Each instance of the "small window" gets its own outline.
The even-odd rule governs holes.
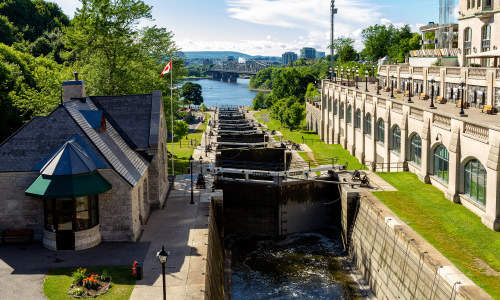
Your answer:
[[[449,173],[449,153],[447,149],[443,145],[439,145],[434,151],[434,176],[435,176],[440,179],[444,182],[448,183]]]
[[[364,133],[368,135],[371,135],[371,114],[369,113],[367,113],[364,119]]]
[[[483,206],[487,205],[486,204],[486,186],[487,174],[485,169],[481,163],[477,159],[473,159],[468,162],[465,166],[464,171],[464,193],[472,199]]]
[[[361,128],[361,113],[360,109],[357,109],[355,114],[355,118],[354,127],[357,128]]]
[[[339,112],[339,117],[340,119],[344,119],[344,107],[343,103],[340,103]]]
[[[352,107],[350,104],[347,109],[347,111],[346,122],[350,124],[351,122],[352,124]]]
[[[392,128],[391,138],[390,149],[394,151],[400,153],[401,143],[401,134],[400,127],[396,125]]]
[[[421,165],[421,150],[422,144],[420,136],[418,134],[414,134],[416,135],[413,135],[410,141],[410,161],[411,161],[419,166]]]

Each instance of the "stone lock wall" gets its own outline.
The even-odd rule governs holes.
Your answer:
[[[224,250],[223,241],[224,237],[223,218],[223,204],[222,197],[212,197],[210,206],[209,229],[207,263],[207,270],[206,283],[205,285],[207,289],[206,294],[206,299],[211,300],[218,300],[225,299],[224,276]]]
[[[342,194],[343,221],[342,225],[349,251],[350,257],[365,279],[375,296],[379,299],[489,299],[493,299],[476,285],[421,237],[400,220],[386,207],[372,195],[367,193],[356,197],[356,193],[345,188]]]

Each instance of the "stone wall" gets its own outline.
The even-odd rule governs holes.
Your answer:
[[[100,225],[98,225],[91,228],[87,230],[79,231],[78,231],[74,233],[75,237],[75,249],[76,251],[88,249],[96,246],[100,244],[101,240]],[[44,231],[47,232],[49,231]],[[45,238],[44,241],[45,243]]]
[[[343,220],[342,225],[347,241],[350,257],[365,279],[375,296],[380,299],[492,299],[420,236],[401,221],[386,207],[370,193],[362,193],[357,199],[355,192],[346,187],[342,193]]]
[[[312,102],[308,101],[306,103],[306,128],[311,131],[313,131],[319,134],[320,130],[321,122],[321,109],[316,105]]]
[[[223,206],[222,197],[212,197],[210,206],[209,229],[208,246],[207,263],[206,290],[206,299],[211,300],[218,300],[225,299],[224,274],[224,264],[225,260],[224,255],[224,246],[223,242],[224,238],[223,215]]]
[[[3,230],[10,229],[30,229],[34,231],[34,239],[41,241],[43,236],[44,209],[42,200],[26,196],[25,191],[35,180],[39,176],[39,172],[10,172],[8,173],[0,173],[0,234]]]

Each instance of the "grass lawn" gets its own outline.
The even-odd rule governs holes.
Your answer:
[[[316,133],[305,130],[305,119],[303,122],[301,129],[292,131],[280,125],[279,121],[269,118],[270,122],[267,122],[261,118],[263,115],[268,114],[268,110],[262,110],[259,112],[255,113],[255,117],[261,122],[267,125],[270,130],[278,130],[283,134],[283,138],[302,145],[302,137],[306,140],[306,144],[310,147],[316,160],[327,159],[334,157],[338,157],[338,163],[346,165],[348,170],[363,169],[367,168],[362,164],[346,150],[344,150],[339,144],[325,144]]]
[[[129,299],[135,284],[135,280],[131,274],[131,266],[110,266],[108,267],[91,267],[87,268],[87,274],[94,273],[101,274],[104,269],[108,270],[112,278],[111,287],[107,293],[96,298],[97,299],[116,300]],[[76,299],[66,293],[71,285],[72,281],[71,274],[78,268],[74,268],[59,268],[50,270],[43,284],[43,290],[46,297],[51,300],[71,300]]]
[[[382,178],[399,190],[395,192],[374,192],[373,194],[416,231],[453,263],[466,275],[494,298],[500,300],[500,276],[487,275],[486,270],[477,263],[478,259],[490,266],[495,272],[500,272],[500,232],[494,232],[483,225],[480,218],[464,207],[447,200],[442,192],[432,185],[423,183],[412,173],[406,172],[402,173],[378,173]]]
[[[210,114],[205,113],[205,121],[200,128],[191,133],[180,141],[174,142],[174,148],[173,152],[176,157],[175,161],[174,159],[175,174],[185,174],[186,170],[189,166],[189,158],[193,153],[195,148],[190,145],[190,140],[196,140],[197,144],[200,144],[203,132],[206,130],[208,120],[210,119]],[[167,143],[168,151],[172,153],[172,143]],[[169,160],[168,170],[169,174],[172,174],[171,163]]]

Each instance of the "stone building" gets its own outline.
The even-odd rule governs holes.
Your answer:
[[[485,225],[494,230],[500,231],[500,120],[498,116],[481,113],[479,107],[466,109],[468,116],[459,114],[460,109],[453,103],[435,103],[435,109],[431,108],[430,99],[415,97],[409,102],[407,96],[390,97],[390,92],[380,96],[373,89],[369,92],[340,84],[324,80],[322,86],[322,97],[319,102],[306,101],[306,124],[310,130],[316,130],[324,142],[339,144],[371,169],[379,171],[397,171],[408,170],[418,175],[419,179],[427,183],[431,183],[444,192],[449,200],[461,203],[480,217]],[[446,79],[447,68],[438,68],[437,73],[443,75],[443,81],[456,79]],[[398,74],[398,83],[404,78],[399,68],[394,70],[394,75]],[[425,77],[429,71],[425,67],[423,73]],[[411,80],[415,82],[420,77],[414,76]],[[473,83],[475,79],[470,79],[467,84]],[[500,84],[500,80],[495,79],[495,84]],[[438,94],[443,95],[443,87]],[[443,83],[432,82],[438,86]],[[411,78],[408,73],[404,77]]]
[[[86,97],[84,82],[75,77],[75,81],[63,82],[63,102],[47,117],[36,117],[0,144],[0,230],[32,229],[35,240],[41,240],[47,248],[60,250],[69,249],[80,250],[92,247],[103,241],[133,241],[137,240],[150,214],[150,210],[164,205],[168,186],[166,139],[166,126],[161,92],[156,91],[148,95],[133,95],[106,97]]]

